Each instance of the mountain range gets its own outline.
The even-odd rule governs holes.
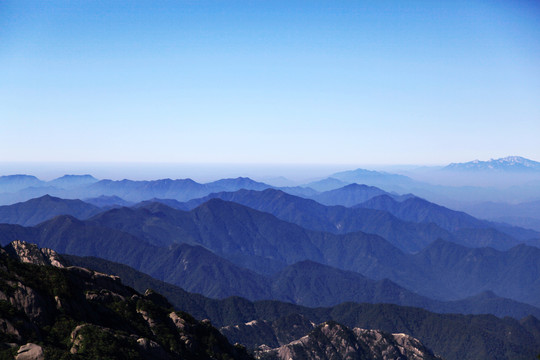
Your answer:
[[[0,241],[5,244],[17,239],[34,242],[60,252],[86,256],[97,256],[127,264],[158,278],[210,296],[219,297],[241,295],[253,299],[271,298],[267,282],[264,278],[300,261],[309,260],[344,270],[354,271],[374,280],[388,278],[400,286],[432,299],[445,300],[457,300],[476,295],[484,291],[492,291],[499,296],[538,306],[539,293],[540,249],[522,244],[506,251],[499,251],[489,248],[468,248],[439,239],[417,254],[406,254],[378,236],[358,232],[340,235],[308,230],[247,207],[218,199],[213,199],[189,212],[184,212],[159,204],[134,209],[128,208],[112,209],[84,221],[68,216],[60,216],[33,227],[23,227],[16,225],[0,225]],[[196,255],[203,258],[187,258]]]
[[[96,258],[86,258],[67,256],[67,261],[73,264],[120,276],[124,283],[140,291],[150,288],[155,289],[167,297],[176,308],[189,312],[198,318],[209,318],[233,344],[238,342],[252,349],[264,344],[273,347],[279,347],[308,334],[318,324],[325,321],[334,320],[351,328],[380,329],[388,333],[407,333],[413,335],[447,360],[496,358],[503,359],[530,358],[535,356],[540,345],[540,321],[533,316],[526,316],[518,320],[507,317],[501,318],[485,315],[436,314],[422,309],[384,304],[366,304],[344,303],[330,308],[311,308],[275,301],[261,301],[253,302],[237,297],[232,297],[221,300],[210,299],[198,294],[192,294],[172,285],[153,279],[126,266]]]
[[[540,233],[516,227],[479,220],[465,213],[452,210],[413,196],[401,197],[402,201],[398,201],[389,194],[372,197],[368,201],[349,208],[338,206],[328,207],[314,201],[298,197],[273,189],[268,189],[261,192],[244,190],[230,193],[214,193],[200,199],[192,200],[178,207],[191,209],[213,198],[217,198],[238,203],[261,211],[270,213],[281,219],[309,229],[341,234],[360,231],[379,235],[404,251],[419,251],[430,243],[440,238],[473,247],[488,246],[503,250],[508,249],[524,241],[534,244],[536,239],[540,239]],[[355,189],[359,186],[347,186],[348,189]]]
[[[413,193],[426,199],[446,206],[457,207],[466,204],[490,201],[505,202],[528,201],[540,199],[540,191],[538,185],[540,174],[536,169],[538,162],[514,156],[487,162],[478,161],[459,164],[451,164],[447,168],[477,167],[485,163],[488,169],[497,167],[496,176],[492,176],[494,171],[457,171],[435,168],[431,170],[408,170],[401,174],[362,169],[358,169],[331,174],[326,178],[298,186],[285,186],[278,189],[294,195],[309,198],[320,197],[316,200],[325,203],[324,196],[319,197],[319,193],[337,189],[353,183],[375,186],[388,192],[402,194]],[[87,199],[103,196],[118,196],[129,202],[138,202],[156,198],[165,199],[172,198],[182,202],[205,196],[213,192],[228,191],[235,191],[243,188],[257,190],[276,187],[247,178],[223,179],[203,184],[189,179],[167,179],[144,181],[123,180],[119,181],[96,179],[90,175],[68,175],[49,181],[43,181],[31,175],[9,175],[0,177],[0,204],[7,205],[31,199],[47,194],[58,197],[74,199]],[[525,171],[514,171],[519,168],[530,169]],[[340,205],[350,205],[341,200]]]
[[[310,358],[346,358],[347,349],[354,349],[355,356],[378,357],[384,342],[386,358],[411,356],[418,351],[430,359],[438,354],[447,359],[528,358],[537,354],[540,324],[540,233],[534,230],[478,218],[404,191],[418,187],[426,194],[476,193],[477,189],[426,184],[402,175],[360,170],[337,173],[308,187],[277,188],[247,178],[223,179],[202,185],[190,179],[142,181],[99,180],[89,175],[68,175],[48,182],[24,175],[0,177],[0,203],[30,196],[29,200],[0,206],[0,241],[9,256],[22,260],[34,253],[34,263],[49,266],[62,262],[54,250],[63,253],[71,264],[121,276],[141,293],[152,287],[164,293],[168,300],[152,292],[147,295],[168,310],[172,305],[199,318],[210,318],[230,340],[248,345],[252,355],[263,360],[303,356]],[[66,341],[46,337],[55,321],[29,317],[2,304],[7,299],[12,305],[25,296],[10,297],[12,278],[0,281],[0,323],[4,331],[13,327],[24,336],[17,340],[15,331],[0,341],[0,354],[14,353],[10,343],[21,345],[19,352],[44,350],[62,354]],[[145,357],[151,349],[173,357],[180,353],[163,339],[182,338],[175,330],[164,338],[141,340],[147,347],[132,349],[117,332],[126,330],[96,322],[88,328],[110,328],[111,337],[105,340]],[[534,169],[535,163],[515,157],[496,160],[497,166],[463,172],[475,176],[483,172],[509,176],[532,176],[533,170],[512,170],[524,166]],[[51,287],[57,305],[41,306],[55,318],[63,300],[63,275],[47,269],[42,283]],[[100,290],[85,290],[88,299],[76,298],[85,309],[96,291],[110,304],[112,289]],[[0,252],[0,276],[13,263]],[[24,283],[43,298],[50,296],[39,284]],[[516,207],[516,211],[534,212],[534,200]],[[502,189],[500,194],[520,193],[525,188]],[[53,250],[41,250],[16,240],[28,241]],[[387,182],[383,190],[367,181]],[[69,278],[77,277],[81,270],[70,270]],[[457,171],[442,168],[441,175]],[[368,185],[353,183],[362,177]],[[81,350],[71,339],[71,349]],[[70,308],[80,306],[71,301]]]
[[[0,300],[0,321],[4,325],[0,331],[0,338],[12,343],[1,343],[0,355],[9,359],[13,353],[17,359],[74,358],[97,359],[251,359],[245,348],[238,344],[233,346],[213,327],[208,319],[199,322],[186,312],[177,310],[160,294],[148,289],[141,293],[124,285],[118,277],[84,268],[69,265],[62,256],[49,249],[40,249],[35,245],[22,242],[13,242],[0,251],[0,266],[6,270],[0,274],[2,300]],[[271,320],[271,331],[261,331],[269,320],[254,320],[248,323],[251,329],[247,344],[252,344],[254,339],[267,340],[274,331],[282,342],[293,341],[274,351],[264,344],[253,353],[256,359],[278,359],[302,356],[308,359],[346,359],[350,358],[391,360],[396,359],[441,359],[418,340],[409,335],[372,329],[350,328],[330,319],[317,326],[304,315],[298,313]],[[241,329],[237,325],[221,328],[222,333],[234,338],[231,329]],[[186,293],[193,303],[213,300]],[[530,323],[520,327],[526,334],[535,323],[532,317]],[[509,354],[525,354],[531,350],[526,348]],[[274,301],[273,306],[279,309],[288,306]],[[216,310],[226,316],[228,311],[218,306]],[[247,334],[244,329],[243,334],[236,333],[245,339]],[[514,345],[513,339],[503,344]],[[300,312],[310,309],[297,308]]]
[[[463,210],[471,214],[480,218],[509,223],[518,226],[535,230],[536,231],[540,231],[540,200],[536,201],[532,201],[515,204],[488,202],[485,202],[463,206]]]
[[[0,206],[0,223],[4,223],[17,224],[27,226],[33,226],[59,215],[70,215],[80,219],[86,219],[102,211],[101,208],[80,200],[73,200],[56,198],[49,195],[44,196],[23,202],[10,205]]]
[[[102,196],[117,196],[126,201],[138,202],[154,198],[166,198],[184,201],[204,196],[213,192],[238,190],[243,188],[261,190],[271,187],[266,184],[257,182],[248,178],[224,179],[204,184],[198,183],[190,179],[164,179],[148,181],[135,181],[126,179],[117,181],[109,180],[98,180],[88,175],[68,175],[48,182],[42,181],[32,176],[24,175],[0,176],[0,202],[7,205],[27,200],[48,194],[52,196],[74,199],[96,198]]]

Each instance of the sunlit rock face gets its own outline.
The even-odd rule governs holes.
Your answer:
[[[407,360],[436,360],[441,358],[435,355],[415,338],[404,334],[391,334],[375,330],[367,330],[358,328],[350,329],[335,322],[325,322],[317,327],[307,335],[286,345],[273,349],[263,346],[256,351],[256,356],[260,359],[276,359],[283,360],[296,359],[339,360],[351,359],[392,360],[396,359]]]

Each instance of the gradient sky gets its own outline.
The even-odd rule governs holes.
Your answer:
[[[0,0],[0,162],[118,162],[312,164],[437,164],[518,155],[540,161],[540,6],[537,1],[289,1],[52,1]]]

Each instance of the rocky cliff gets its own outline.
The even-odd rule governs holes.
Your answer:
[[[118,277],[103,274],[79,267],[67,267],[60,256],[53,251],[38,249],[35,245],[19,242],[15,242],[0,251],[0,358],[35,359],[245,359],[251,358],[242,346],[233,346],[207,321],[198,322],[188,314],[175,311],[165,298],[151,290],[141,294],[121,283]]]
[[[350,329],[335,322],[326,322],[316,327],[307,335],[286,345],[272,349],[267,346],[260,346],[255,354],[258,359],[271,360],[309,359],[326,360],[339,360],[343,359],[358,360],[403,360],[407,359],[416,360],[440,360],[441,358],[436,356],[416,339],[404,334],[390,334],[375,330],[367,330],[358,328]]]

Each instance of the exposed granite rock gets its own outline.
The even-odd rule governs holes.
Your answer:
[[[58,253],[50,249],[41,249],[35,244],[25,242],[17,240],[7,245],[5,249],[12,257],[24,263],[31,263],[37,265],[49,265],[61,268],[66,266],[65,262]]]
[[[45,359],[44,354],[42,347],[36,344],[32,343],[28,343],[26,344],[21,346],[19,349],[15,358],[15,360],[43,360]]]
[[[122,284],[119,278],[78,267],[54,267],[52,261],[44,261],[54,256],[31,245],[17,242],[7,252],[0,247],[0,357],[13,358],[13,351],[20,346],[16,359],[67,358],[71,356],[86,358],[155,360],[160,359],[180,359],[184,360],[207,359],[232,359],[245,360],[252,359],[244,348],[231,345],[221,333],[208,322],[199,322],[188,314],[174,311],[164,297],[149,290],[144,296]]]
[[[242,343],[249,348],[255,348],[260,344],[264,344],[270,348],[278,347],[289,343],[303,336],[315,328],[316,324],[310,321],[304,316],[297,314],[292,314],[273,321],[255,320],[243,324],[223,327],[219,330],[232,342]]]
[[[278,348],[270,349],[266,346],[259,347],[255,353],[258,359],[275,359],[283,360],[296,359],[339,360],[343,359],[374,360],[441,360],[417,340],[405,334],[390,334],[375,330],[367,330],[356,328],[352,330],[335,322],[327,322],[318,326],[306,336]]]
[[[188,330],[190,326],[188,322],[179,316],[178,315],[176,312],[171,312],[169,315],[169,317],[173,323],[176,328],[182,331]]]
[[[89,326],[87,324],[81,324],[83,325],[79,325],[74,328],[70,335],[71,344],[70,353],[72,354],[76,354],[83,339],[83,336],[79,332],[87,326]]]
[[[51,318],[50,315],[51,308],[55,307],[54,303],[48,299],[44,298],[42,294],[30,287],[18,281],[15,286],[16,288],[8,298],[8,300],[14,307],[22,312],[32,321],[38,324],[43,324],[49,322]]]

